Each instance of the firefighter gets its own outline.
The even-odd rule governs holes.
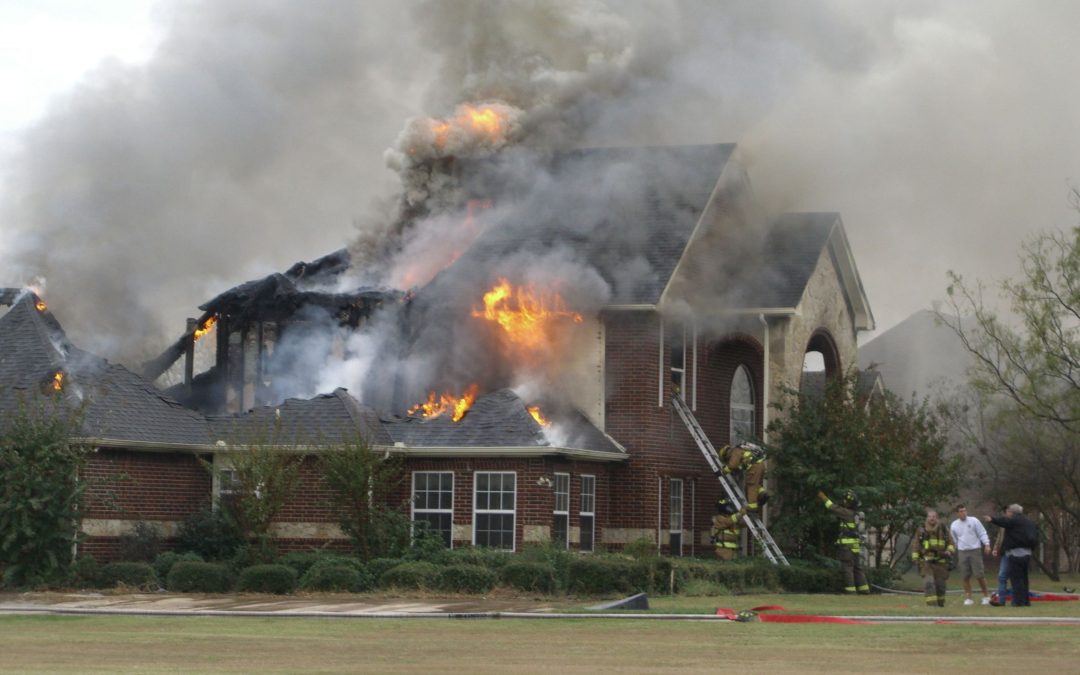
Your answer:
[[[732,560],[737,555],[739,544],[740,534],[739,530],[744,526],[740,511],[725,497],[721,497],[717,502],[718,513],[713,518],[711,535],[715,548],[715,553],[718,559],[724,561]]]
[[[926,606],[944,607],[946,596],[946,582],[949,571],[949,562],[956,550],[951,534],[945,524],[939,521],[936,509],[927,509],[925,522],[917,531],[912,541],[912,560],[919,565],[919,572],[923,579]]]
[[[842,568],[845,582],[844,593],[870,594],[870,588],[864,571],[860,553],[860,537],[857,529],[856,516],[860,503],[854,492],[846,489],[842,494],[839,504],[835,503],[823,492],[819,491],[817,495],[824,503],[826,509],[840,521],[840,530],[836,540],[837,556]]]
[[[733,446],[725,446],[719,453],[722,466],[722,474],[727,475],[740,471],[744,473],[745,479],[746,511],[755,512],[768,501],[769,496],[762,488],[764,479],[766,454],[762,447],[750,442],[743,442]]]

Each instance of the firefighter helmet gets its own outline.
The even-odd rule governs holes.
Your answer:
[[[727,497],[720,497],[717,501],[717,509],[720,514],[727,515],[731,515],[737,512],[738,510],[732,502]]]
[[[842,493],[841,502],[844,507],[852,509],[856,509],[861,506],[861,502],[853,490],[848,489]]]

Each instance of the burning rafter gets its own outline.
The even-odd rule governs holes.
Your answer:
[[[217,315],[211,315],[193,332],[193,338],[196,342],[207,333],[212,330],[217,321]]]
[[[557,322],[569,320],[579,324],[584,320],[582,315],[567,308],[561,296],[554,291],[540,290],[531,285],[514,288],[505,278],[500,278],[498,284],[483,296],[484,310],[473,310],[473,316],[497,323],[502,328],[509,342],[530,350],[534,350],[550,344],[550,330]]]
[[[459,397],[450,392],[443,392],[440,396],[434,391],[429,392],[428,399],[424,402],[413,406],[408,409],[407,414],[413,416],[418,414],[425,419],[431,419],[439,417],[447,413],[452,413],[452,422],[459,422],[474,403],[479,391],[479,385],[474,383]]]

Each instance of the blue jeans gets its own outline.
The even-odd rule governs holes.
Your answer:
[[[1007,586],[1009,570],[1009,557],[1003,553],[1001,559],[997,581],[998,581],[998,602],[1004,605],[1006,601]]]

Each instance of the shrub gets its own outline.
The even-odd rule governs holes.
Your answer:
[[[790,560],[791,566],[782,566],[778,567],[779,582],[782,589],[789,592],[806,593],[831,593],[839,590],[840,578],[838,570],[831,567],[825,567],[801,560]]]
[[[167,587],[170,591],[181,592],[196,592],[219,593],[228,591],[232,586],[232,577],[227,567],[223,564],[202,562],[183,561],[174,564],[167,577]]]
[[[301,580],[301,586],[307,590],[318,591],[341,591],[360,592],[370,590],[375,586],[376,577],[357,559],[343,556],[325,556],[310,567],[308,571]],[[354,574],[345,575],[336,571],[342,569],[348,570]],[[348,575],[348,584],[344,585],[343,579]]]
[[[476,548],[467,546],[444,552],[441,558],[444,564],[469,564],[480,565],[497,571],[514,560],[514,557],[505,551],[487,548]]]
[[[880,567],[876,568],[871,568],[866,570],[868,581],[871,585],[872,592],[875,591],[874,586],[886,588],[890,588],[892,584],[899,576],[897,570],[889,567]]]
[[[264,564],[248,567],[241,572],[237,585],[238,591],[280,594],[288,594],[294,591],[297,585],[297,573],[291,566],[276,564]]]
[[[366,562],[365,566],[368,571],[378,584],[383,573],[401,564],[404,560],[396,558],[377,558]]]
[[[185,561],[202,562],[203,560],[199,555],[193,552],[180,553],[173,551],[166,551],[157,556],[152,564],[155,572],[159,580],[165,580],[176,562]]]
[[[71,583],[76,586],[91,588],[100,587],[102,582],[101,577],[101,567],[93,556],[89,555],[81,555],[75,561],[70,571],[71,577]]]
[[[153,569],[147,562],[114,562],[101,568],[100,578],[103,587],[113,587],[120,584],[141,590],[156,590],[159,586],[158,580]]]
[[[542,562],[523,562],[508,563],[501,571],[501,580],[507,585],[526,592],[553,593],[557,589],[555,568],[551,564]]]
[[[385,588],[416,589],[436,589],[439,572],[439,568],[434,564],[422,561],[408,561],[400,564],[382,573],[379,579],[379,586]]]
[[[302,578],[310,568],[314,564],[324,558],[326,555],[318,551],[304,551],[302,552],[292,552],[279,557],[278,562],[289,566],[296,570],[298,577]]]
[[[181,523],[178,533],[178,550],[195,552],[205,560],[225,560],[231,558],[243,542],[242,535],[234,522],[224,511],[204,509],[190,515]]]
[[[713,581],[702,579],[690,579],[679,589],[679,593],[686,596],[699,597],[711,597],[729,594],[728,589],[722,585]]]
[[[636,559],[654,558],[659,556],[655,540],[646,537],[642,537],[624,545],[622,553]]]
[[[498,581],[498,575],[493,571],[483,566],[464,564],[447,566],[438,571],[437,585],[442,590],[453,592],[481,594],[490,592],[496,585]]]
[[[160,551],[162,543],[162,535],[159,526],[145,521],[137,521],[131,531],[119,536],[119,555],[122,560],[138,562],[152,562]]]
[[[312,566],[300,581],[301,588],[308,591],[327,592],[354,592],[359,590],[362,584],[361,575],[359,571],[351,567],[333,564]]]
[[[574,559],[569,563],[567,589],[573,593],[589,595],[601,595],[615,593],[627,593],[638,590],[649,590],[645,588],[638,588],[636,582],[635,566],[630,560],[590,556]]]
[[[249,567],[260,565],[275,564],[277,560],[276,549],[268,539],[260,539],[249,543],[245,543],[239,546],[232,557],[228,561],[228,566],[233,573],[238,573]]]
[[[556,587],[566,587],[568,565],[573,556],[570,552],[563,548],[547,542],[542,544],[528,544],[524,547],[518,560],[526,562],[537,562],[550,564],[554,570]],[[510,563],[506,563],[495,569],[501,569]]]

